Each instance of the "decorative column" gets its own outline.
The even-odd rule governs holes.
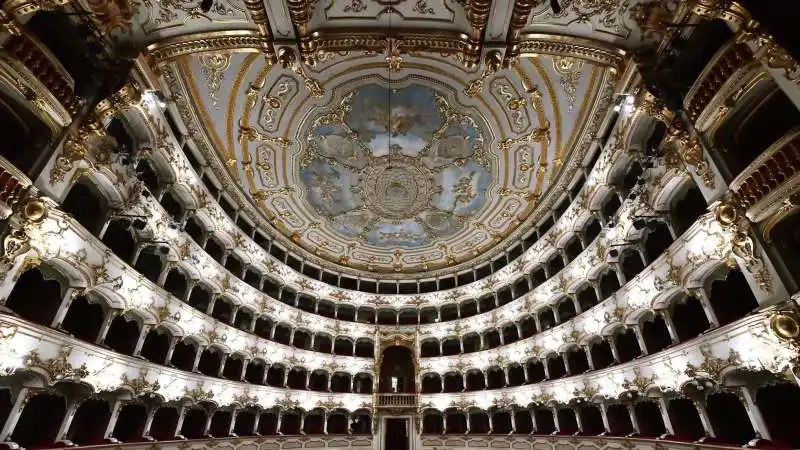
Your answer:
[[[471,431],[471,426],[470,415],[467,411],[467,413],[465,413],[466,423],[466,430],[465,435],[470,433]]]
[[[570,375],[572,374],[571,369],[569,362],[567,353],[565,352],[560,354],[562,360],[564,364],[566,374]]]
[[[483,370],[481,371],[484,377],[485,386],[484,384],[484,390],[489,389],[489,383],[488,370]]]
[[[306,417],[306,412],[304,411],[303,410],[300,414],[300,431],[299,431],[301,435],[305,435],[306,434],[304,430],[305,421]]]
[[[574,413],[576,418],[576,422],[578,430],[582,433],[584,430],[582,419],[580,412],[580,408],[579,406],[575,408],[571,408]]]
[[[328,433],[328,422],[329,414],[327,410],[323,412],[323,434],[327,435]]]
[[[716,437],[710,418],[708,415],[705,405],[705,399],[700,400],[692,399],[694,405],[697,410],[706,435],[710,437]]]
[[[109,439],[112,435],[119,416],[120,410],[123,405],[123,401],[117,398],[111,401],[111,409],[110,414],[104,435],[103,434],[104,439]]]
[[[259,429],[260,421],[262,413],[260,410],[256,410],[255,412],[254,410],[254,421],[253,426],[251,431],[254,435],[259,436],[260,436]]]
[[[494,412],[492,411],[487,411],[488,421],[489,427],[488,434],[493,434],[494,432],[494,425],[493,421],[494,417]]]
[[[229,426],[227,435],[229,436],[234,435],[234,431],[237,417],[239,410],[240,409],[233,409],[231,412],[231,418]]]
[[[587,362],[588,366],[591,371],[595,370],[595,367],[591,352],[591,346],[589,345],[583,345],[582,348],[586,357]]]
[[[113,321],[119,314],[121,310],[113,309],[109,309],[106,314],[102,323],[95,341],[96,344],[101,345],[103,344],[110,327]]]
[[[608,406],[604,401],[598,404],[601,414],[601,418],[605,432],[606,433],[611,433],[609,421],[608,416]]]
[[[11,390],[12,396],[12,406],[8,416],[0,432],[0,442],[4,442],[8,441],[14,430],[27,402],[30,392],[29,388],[25,387],[20,387]]]
[[[57,311],[51,324],[51,328],[60,329],[63,321],[69,309],[74,298],[82,294],[84,289],[70,288],[72,287],[66,289],[64,294],[60,305]]]
[[[206,420],[203,431],[203,436],[209,436],[210,434],[210,429],[215,411],[215,410],[209,408],[206,412]]]
[[[647,346],[646,345],[641,328],[641,326],[637,324],[632,326],[637,341],[640,347],[641,353],[643,356],[648,354]]]
[[[174,435],[175,436],[181,435],[182,427],[184,422],[185,416],[187,411],[185,406],[181,405],[178,409],[178,420],[176,423],[176,429]]]
[[[748,386],[742,386],[737,393],[740,400],[744,405],[752,425],[758,437],[769,440],[772,440],[768,427],[758,406],[755,400],[756,389]]]
[[[540,318],[538,313],[534,312],[533,315],[534,320],[536,329],[537,334],[538,333],[542,332],[542,327]]]
[[[283,434],[281,430],[282,420],[282,410],[278,409],[276,416],[276,433],[277,435],[281,435]]]
[[[510,414],[511,430],[508,434],[514,434],[517,432],[516,419],[515,414],[515,410],[512,405],[510,410]]]
[[[611,336],[606,336],[606,339],[609,344],[613,359],[615,363],[620,363],[620,359],[618,349],[616,345],[616,341],[614,335],[609,335]]]
[[[720,323],[716,316],[708,296],[703,288],[698,288],[690,290],[691,295],[698,299],[706,315],[709,325],[710,329],[718,328],[720,325]]]
[[[173,267],[173,263],[169,262],[166,262],[163,266],[160,273],[159,274],[156,284],[159,286],[163,287],[168,276],[169,272]]]
[[[510,385],[510,368],[507,366],[502,369],[504,373],[505,385],[505,387],[509,387]]]
[[[176,336],[172,336],[170,339],[168,348],[164,362],[164,365],[171,366],[171,360],[175,350],[176,346],[180,339],[180,338]]]
[[[307,371],[306,373],[305,380],[305,388],[306,390],[310,390],[310,377],[312,373],[311,371]],[[331,378],[329,377],[328,377],[329,379]]]
[[[674,322],[671,316],[671,312],[667,309],[663,309],[658,312],[663,319],[668,330],[672,344],[678,344],[680,341]]]
[[[549,366],[548,361],[549,358],[546,357],[542,362],[545,375],[545,380],[549,380],[550,378]]]
[[[658,397],[658,404],[659,408],[666,431],[667,434],[673,435],[675,434],[674,429],[668,410],[668,400],[664,396]]]
[[[529,408],[528,410],[531,418],[532,426],[532,430],[529,434],[534,434],[538,431],[538,427],[536,415],[536,409],[534,408]]]
[[[560,423],[558,415],[558,411],[556,407],[552,406],[550,410],[553,416],[556,430],[560,433],[561,431],[560,427]]]
[[[443,415],[443,428],[442,433],[443,435],[446,434],[447,430],[447,423],[448,415],[449,414],[445,413]]]
[[[576,315],[581,313],[582,309],[579,301],[578,300],[577,295],[573,294],[570,294],[569,297],[571,300],[573,304],[574,308],[576,312]]]
[[[206,310],[206,314],[210,316],[212,315],[214,308],[218,295],[219,294],[212,294],[208,305]]]
[[[143,324],[141,328],[139,336],[133,352],[134,357],[140,356],[141,351],[147,335],[152,325]]]
[[[640,428],[637,417],[635,411],[635,407],[633,403],[628,403],[626,406],[629,413],[630,418],[632,426],[633,429],[636,434],[640,434]]]
[[[192,368],[192,372],[197,372],[198,370],[199,363],[203,353],[205,350],[205,346],[201,345],[198,345],[197,351],[193,363]]]
[[[60,426],[57,432],[55,442],[67,440],[71,424],[80,405],[86,398],[82,396],[69,396],[67,400],[67,406],[65,414]]]
[[[223,376],[225,366],[229,356],[228,354],[222,354],[220,358],[220,363],[219,368],[217,373],[217,377],[222,378]]]
[[[146,417],[145,422],[143,427],[142,436],[143,437],[149,436],[154,418],[155,414],[158,410],[158,406],[152,405],[148,405],[146,409]]]
[[[246,376],[246,371],[250,361],[247,357],[242,360],[242,367],[239,378],[240,381],[244,381]]]

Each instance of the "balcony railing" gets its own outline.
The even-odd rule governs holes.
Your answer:
[[[693,86],[687,94],[684,102],[688,114],[693,121],[697,120],[708,105],[726,82],[731,79],[733,74],[753,60],[753,54],[745,44],[731,40],[719,50],[711,60],[695,82]]]
[[[2,45],[11,55],[31,71],[62,105],[66,109],[72,111],[75,105],[74,82],[70,76],[55,56],[41,43],[32,36],[24,33],[17,35],[11,35]]]
[[[376,404],[378,408],[414,408],[417,406],[418,394],[400,394],[394,393],[392,394],[376,394]]]
[[[797,182],[797,174],[800,169],[800,130],[794,130],[780,139],[771,146],[747,167],[731,184],[731,189],[738,194],[745,208],[749,209],[778,190],[785,191]],[[753,211],[754,215],[758,216],[758,211]],[[757,221],[758,217],[751,217]]]

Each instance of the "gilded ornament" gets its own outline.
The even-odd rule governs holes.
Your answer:
[[[192,400],[196,403],[213,400],[215,394],[211,391],[205,391],[201,383],[193,389],[184,388],[184,396]]]
[[[254,395],[250,395],[249,391],[246,391],[233,395],[233,401],[238,404],[244,406],[254,406],[258,404],[258,397]]]
[[[770,328],[781,340],[797,341],[800,336],[800,322],[797,313],[794,311],[782,311],[770,317]]]
[[[550,123],[546,120],[543,126],[535,129],[527,135],[521,138],[507,138],[502,140],[498,145],[499,149],[502,151],[508,151],[515,145],[523,143],[536,142],[547,144],[548,146],[551,140],[550,135]]]
[[[700,351],[704,359],[698,367],[690,362],[684,372],[688,376],[694,378],[707,378],[719,384],[722,381],[721,374],[724,370],[730,367],[741,365],[742,361],[738,352],[731,348],[727,358],[719,358],[714,356],[711,348],[707,345],[700,345]]]
[[[49,374],[51,381],[59,381],[69,379],[81,379],[86,378],[89,374],[86,364],[84,363],[78,367],[75,367],[68,361],[72,351],[72,347],[62,347],[56,357],[49,359],[42,359],[39,354],[38,350],[34,349],[27,354],[24,359],[24,363],[25,367],[42,369]]]
[[[145,395],[151,395],[156,393],[160,388],[160,383],[156,380],[151,382],[146,379],[144,370],[142,370],[137,378],[133,379],[129,379],[125,373],[121,377],[122,385],[128,386],[133,392],[134,397],[139,397]]]

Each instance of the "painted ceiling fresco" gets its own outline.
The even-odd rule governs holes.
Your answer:
[[[167,37],[174,40],[150,48],[156,57],[164,60],[162,73],[191,142],[208,165],[205,175],[216,180],[239,210],[278,245],[310,264],[354,276],[398,278],[443,276],[497,258],[550,212],[592,145],[601,120],[617,94],[616,86],[625,73],[626,51],[643,42],[636,9],[659,4],[642,0],[564,0],[564,12],[557,15],[538,2],[524,20],[514,20],[519,36],[518,55],[503,56],[513,8],[491,7],[483,34],[476,34],[478,19],[461,1],[356,0],[315,2],[306,12],[295,8],[303,2],[263,2],[266,15],[253,16],[257,2],[214,0],[213,5],[229,5],[200,15],[193,0],[172,19],[160,13],[167,1],[138,10],[148,18],[143,40]],[[265,51],[260,37],[268,35],[270,53]],[[256,30],[268,18],[269,33]],[[470,36],[480,36],[481,46],[473,47]]]
[[[398,89],[377,85],[367,85],[346,94],[338,107],[346,111],[340,123],[327,120],[325,116],[316,118],[306,138],[307,147],[300,166],[300,178],[307,189],[307,201],[344,236],[382,247],[419,247],[436,239],[448,237],[468,224],[469,218],[486,205],[486,188],[493,183],[490,159],[486,157],[485,140],[474,118],[454,110],[442,95],[426,87],[415,85]]]

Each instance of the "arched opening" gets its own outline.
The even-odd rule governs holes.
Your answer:
[[[559,321],[561,324],[577,316],[578,312],[575,308],[575,305],[571,298],[566,297],[559,302],[557,306]]]
[[[246,368],[245,375],[245,380],[251,384],[262,385],[264,384],[267,372],[267,368],[263,361],[258,359],[255,359],[248,364]]]
[[[331,337],[327,335],[321,334],[316,334],[314,341],[313,350],[318,352],[327,353],[332,353],[333,349],[333,343]],[[357,343],[356,352],[356,356],[365,357],[363,353],[359,355],[359,347]],[[364,352],[363,344],[360,350],[362,352]]]
[[[148,246],[141,251],[134,265],[134,269],[152,282],[157,284],[164,262],[161,256],[169,252],[169,248],[160,246]]]
[[[660,221],[651,221],[647,223],[648,230],[644,241],[645,251],[649,261],[653,261],[659,257],[672,244],[673,240],[668,227],[666,224]]]
[[[79,445],[103,444],[104,440],[104,433],[110,417],[110,409],[108,404],[105,400],[88,399],[83,402],[77,410],[73,419],[68,435],[68,439]]]
[[[89,342],[94,342],[97,337],[104,320],[104,313],[103,308],[100,304],[92,303],[84,296],[81,295],[74,298],[71,303],[63,322],[61,328],[81,340]]]
[[[193,345],[192,341],[185,340],[177,342],[170,363],[175,367],[181,370],[188,371],[192,371],[194,362],[198,349],[198,345]]]
[[[627,362],[639,357],[642,353],[637,339],[634,330],[630,328],[622,328],[614,336],[615,341],[618,351],[620,362]]]
[[[330,383],[331,385],[331,392],[338,393],[346,393],[351,391],[351,382],[350,375],[343,372],[333,373]]]
[[[551,308],[544,308],[535,313],[539,319],[539,323],[541,328],[539,331],[541,332],[549,329],[556,325],[554,313]]]
[[[707,411],[717,438],[723,441],[741,445],[756,437],[748,415],[742,403],[739,399],[736,394],[725,392],[712,394],[707,397],[706,404]]]
[[[567,351],[566,356],[569,364],[570,374],[575,375],[583,373],[589,371],[589,367],[588,363],[587,356],[583,349],[578,347],[573,347]]]
[[[409,393],[415,391],[415,373],[414,356],[409,348],[400,346],[390,346],[383,350],[380,360],[380,373],[379,392],[386,393]]]
[[[421,382],[421,393],[427,394],[432,393],[438,393],[442,392],[442,382],[441,378],[438,374],[434,373],[428,373],[423,376]]]
[[[513,412],[515,420],[516,426],[516,434],[524,434],[522,435],[533,433],[533,423],[530,411],[526,409],[518,410]]]
[[[620,258],[621,263],[619,264],[626,280],[631,280],[637,276],[645,267],[644,263],[641,258],[638,252],[634,252],[625,252]]]
[[[771,91],[759,97],[755,103],[745,108],[738,108],[724,124],[716,134],[716,143],[723,151],[714,152],[716,156],[722,160],[732,177],[740,173],[772,144],[791,129],[800,123],[800,112],[795,104],[786,95],[781,89],[776,88]]]
[[[274,326],[272,322],[269,318],[262,316],[258,316],[256,320],[254,331],[255,334],[260,337],[266,339],[271,339],[271,331]]]
[[[528,374],[528,381],[531,383],[535,383],[540,382],[545,380],[546,375],[543,362],[539,360],[529,361],[526,365],[526,370]]]
[[[165,290],[174,296],[179,299],[184,299],[187,288],[187,281],[186,277],[182,271],[178,269],[171,269],[168,273],[163,286]]]
[[[197,244],[202,246],[202,244],[204,241],[206,232],[204,227],[202,223],[199,218],[194,217],[190,217],[187,221],[184,230]]]
[[[276,429],[277,425],[277,417],[276,413],[272,412],[265,412],[261,414],[258,430],[257,429],[258,433],[262,435],[275,435],[279,430]]]
[[[537,427],[535,434],[544,435],[550,435],[556,431],[555,421],[552,409],[542,409],[536,408],[534,411]]]
[[[203,409],[198,408],[188,409],[185,415],[180,434],[188,439],[199,439],[205,437],[205,426],[207,419],[207,412]]]
[[[132,221],[125,219],[116,219],[111,221],[106,228],[101,240],[111,251],[123,261],[128,262],[132,260],[136,248],[136,244],[132,227],[137,226],[145,227],[146,223],[142,221]]]
[[[466,424],[467,422],[467,418],[465,414],[459,411],[454,410],[445,411],[445,433],[450,434],[462,434],[466,433],[467,428]]]
[[[444,338],[441,345],[442,351],[442,356],[449,356],[456,355],[460,353],[460,344],[458,338]],[[499,344],[499,336],[496,340],[497,340]]]
[[[461,340],[463,347],[464,353],[469,353],[479,351],[481,350],[481,345],[480,338],[477,334],[473,332],[462,336]],[[431,356],[439,356],[437,353]],[[438,354],[438,348],[437,351]]]
[[[266,381],[269,386],[278,387],[284,387],[285,384],[286,370],[282,365],[274,364],[270,366],[267,372],[267,377]]]
[[[305,391],[309,373],[306,369],[299,367],[294,367],[289,370],[287,381],[287,387],[291,389],[304,390]]]
[[[281,426],[279,431],[284,435],[297,435],[301,433],[301,417],[299,412],[285,412],[282,419]]]
[[[657,437],[663,435],[666,430],[660,410],[656,403],[649,401],[641,401],[636,403],[634,407],[639,427],[640,434],[647,437]]]
[[[676,437],[681,440],[690,441],[694,441],[705,435],[705,432],[699,414],[691,399],[684,398],[675,398],[669,400],[667,409],[670,417]]]
[[[297,348],[304,349],[309,349],[310,347],[311,339],[309,333],[303,330],[296,330],[293,336],[292,345]]]
[[[208,313],[208,309],[212,296],[211,292],[202,284],[198,284],[192,289],[188,299],[188,304],[191,306],[204,313]]]
[[[308,435],[322,434],[324,427],[324,416],[322,411],[317,409],[309,412],[306,415],[304,423],[303,432]]]
[[[508,372],[508,386],[519,386],[525,383],[525,375],[523,366],[519,364],[510,364],[506,369]]]
[[[144,427],[147,416],[147,409],[145,405],[140,403],[126,403],[121,407],[112,435],[114,437],[122,442],[128,442],[140,440],[144,431]]]
[[[587,311],[598,303],[596,292],[593,286],[589,284],[585,284],[576,294],[577,299],[581,309],[581,311]]]
[[[671,312],[671,316],[680,342],[685,342],[699,335],[710,328],[710,325],[702,305],[698,299],[694,297],[685,297],[682,302],[675,302]]]
[[[105,199],[94,184],[88,178],[82,177],[73,186],[62,203],[62,209],[69,214],[88,231],[93,235],[97,236],[104,224],[108,207]]]
[[[198,365],[198,371],[206,376],[216,377],[220,376],[222,367],[222,356],[221,350],[215,347],[208,347],[202,353]]]
[[[421,357],[425,358],[432,357],[436,357],[440,356],[440,352],[439,343],[434,340],[425,340],[420,345],[420,351]]]
[[[786,405],[800,405],[800,387],[793,383],[783,383],[764,386],[757,392],[756,401],[769,430],[773,441],[777,444],[793,448],[800,448],[800,429],[797,425],[800,421],[800,415],[796,408],[787,408]]]
[[[591,343],[590,349],[591,359],[596,370],[602,369],[608,367],[614,363],[613,354],[609,342],[604,339]]]
[[[576,412],[571,408],[558,408],[557,410],[559,427],[559,434],[564,435],[570,435],[575,434],[578,430],[577,420],[576,416]]]
[[[349,339],[342,337],[337,337],[334,342],[334,346],[333,353],[337,355],[348,356],[352,356],[354,352],[354,343]]]
[[[244,362],[240,355],[230,355],[226,360],[222,372],[222,377],[229,380],[238,381],[242,379],[244,364]]]
[[[512,431],[511,416],[511,412],[504,410],[499,410],[494,412],[494,414],[490,416],[490,420],[492,424],[492,433],[504,435],[508,434]]]
[[[329,414],[328,418],[327,431],[328,435],[340,435],[347,434],[348,428],[347,416],[341,412],[334,412]]]
[[[613,270],[608,270],[600,277],[599,282],[600,292],[602,296],[602,299],[606,299],[615,293],[620,287],[619,280],[615,271]]]
[[[152,163],[146,159],[140,159],[135,168],[138,179],[142,181],[147,189],[156,196],[160,191],[160,181],[158,175],[154,169]]]
[[[172,219],[176,221],[180,221],[183,216],[184,212],[184,207],[178,199],[173,191],[167,191],[161,198],[160,202],[165,211],[170,215]]]
[[[249,410],[242,410],[237,413],[234,426],[233,431],[237,436],[253,436],[255,431],[254,428],[255,424],[256,412]]]
[[[225,410],[217,410],[213,414],[209,430],[209,434],[215,437],[227,437],[231,434],[229,432],[232,419],[233,419],[231,411]]]
[[[56,280],[46,278],[41,270],[35,268],[26,271],[19,277],[7,299],[5,306],[26,320],[45,326],[50,327],[61,304],[62,300],[61,284]]]
[[[609,405],[607,409],[607,414],[609,425],[609,433],[616,436],[626,436],[634,432],[633,427],[629,411],[626,406],[619,404]]]
[[[23,447],[27,448],[48,446],[55,442],[59,428],[65,416],[66,407],[64,398],[56,395],[42,393],[30,398],[25,405],[12,435],[11,440]]]
[[[444,392],[450,393],[463,391],[465,388],[464,379],[460,373],[445,373],[443,381],[443,386]]]
[[[599,435],[605,431],[600,408],[592,404],[582,404],[577,407],[577,412],[580,416],[581,420],[583,434],[594,436]]]
[[[139,337],[139,333],[140,327],[136,320],[126,314],[122,314],[113,319],[104,341],[105,345],[117,352],[127,355],[132,355]]]
[[[465,377],[465,391],[475,391],[482,390],[486,389],[486,378],[482,372],[476,369],[468,370]]]
[[[0,95],[0,135],[4,137],[0,142],[0,155],[21,171],[29,176],[35,176],[31,172],[37,164],[43,164],[39,161],[48,157],[43,151],[51,138],[50,129],[32,111],[3,95]]]
[[[548,371],[549,379],[554,379],[561,378],[567,375],[565,364],[563,359],[559,353],[554,355],[549,355],[546,360]]]
[[[707,204],[699,189],[696,185],[692,184],[685,194],[677,200],[674,206],[670,209],[671,213],[670,221],[673,225],[675,229],[676,235],[680,236],[702,215],[706,212]]]
[[[428,411],[423,415],[422,432],[424,434],[442,434],[444,431],[444,426],[443,419],[442,415],[436,412],[432,412]]]
[[[489,431],[489,417],[485,412],[481,411],[475,411],[469,414],[470,428],[470,434],[487,434]]]
[[[219,296],[214,302],[213,310],[211,313],[212,317],[226,324],[230,324],[233,314],[233,304],[227,297]]]
[[[327,391],[328,383],[328,375],[326,371],[320,370],[316,370],[311,373],[309,377],[308,389],[321,392]]]
[[[499,389],[505,387],[505,375],[502,369],[498,367],[492,367],[487,369],[486,368],[487,388],[490,389]]]
[[[709,299],[720,325],[725,325],[746,316],[758,307],[758,303],[744,276],[740,270],[736,269],[729,271],[725,280],[715,280],[711,286]]]
[[[794,282],[795,286],[800,286],[800,214],[793,212],[775,225],[769,232],[769,238],[784,265],[787,269]],[[800,153],[795,145],[794,153]]]
[[[655,314],[652,320],[645,320],[641,326],[643,338],[649,354],[660,352],[673,344],[672,343],[669,331],[662,315],[660,314]]]
[[[176,434],[176,428],[178,424],[179,416],[177,409],[174,407],[161,407],[155,412],[150,431],[150,436],[160,441],[167,440],[172,440]]]

